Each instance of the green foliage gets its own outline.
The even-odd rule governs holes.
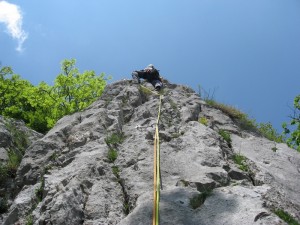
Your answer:
[[[8,153],[8,157],[9,159],[6,165],[7,169],[7,172],[10,177],[14,178],[16,175],[16,173],[22,159],[22,154],[20,152],[12,150],[9,150]]]
[[[219,103],[212,99],[210,99],[206,101],[208,105],[209,105],[222,111],[223,112],[238,123],[241,128],[245,130],[251,130],[249,131],[257,130],[255,120],[249,118],[248,115],[247,115],[234,107],[220,103]]]
[[[1,184],[5,182],[8,176],[8,171],[7,164],[2,164],[4,163],[0,162],[0,182]]]
[[[222,111],[232,119],[237,122],[237,123],[241,129],[255,132],[259,134],[272,141],[274,141],[280,143],[285,142],[285,139],[283,135],[278,134],[274,128],[272,127],[271,123],[260,123],[258,124],[254,119],[250,119],[248,115],[242,112],[234,107],[220,103],[219,103],[212,99],[208,99],[207,101],[206,99],[207,104]],[[300,135],[299,137],[299,142],[300,140]],[[299,129],[300,131],[300,126]]]
[[[59,154],[57,152],[53,152],[49,158],[49,160],[54,161],[59,157]]]
[[[208,125],[208,121],[206,117],[202,116],[204,117],[200,117],[199,119],[199,123],[200,123],[206,126]]]
[[[230,135],[230,133],[224,130],[219,130],[219,133],[222,137],[227,143],[230,148],[232,147],[232,141]]]
[[[35,194],[39,202],[41,202],[43,198],[44,191],[45,181],[44,177],[42,176],[41,180],[40,185],[39,187],[35,189]]]
[[[33,218],[32,214],[31,214],[27,216],[26,219],[26,224],[24,225],[33,225],[34,224],[33,219]]]
[[[120,176],[119,177],[119,173],[120,171],[118,166],[112,166],[112,171],[116,178],[117,176],[118,180]]]
[[[108,151],[107,157],[109,161],[109,162],[113,163],[117,158],[118,157],[118,153],[117,150],[113,149],[110,148]]]
[[[123,203],[123,212],[126,216],[127,215],[130,213],[130,204],[128,203]]]
[[[79,70],[75,67],[76,60],[72,59],[70,60],[63,60],[61,68],[61,72],[56,78],[53,87],[43,82],[36,86],[33,85],[28,81],[21,79],[20,76],[13,74],[11,67],[4,67],[0,69],[0,113],[5,116],[24,120],[30,127],[40,132],[44,133],[54,126],[58,119],[66,115],[83,110],[98,98],[102,93],[106,84],[106,79],[104,78],[104,74],[96,75],[94,71],[85,71],[79,74]]]
[[[9,67],[2,67],[0,70],[0,111],[1,115],[12,117],[18,119],[22,119],[26,116],[26,111],[31,110],[31,107],[29,103],[26,98],[25,93],[34,86],[27,81],[20,78],[20,76],[13,73],[12,69]]]
[[[239,169],[241,169],[243,171],[248,172],[249,170],[249,168],[247,164],[246,163],[246,159],[243,155],[239,154],[234,154],[233,156],[233,160],[238,166],[239,164]]]
[[[149,96],[153,94],[153,92],[149,89],[148,88],[141,85],[139,87],[140,92],[144,94],[145,96]]]
[[[258,129],[261,134],[266,138],[272,141],[274,141],[278,143],[282,143],[285,142],[285,139],[283,135],[278,134],[276,130],[272,127],[271,123],[261,123],[258,125]]]
[[[9,150],[8,153],[8,161],[5,163],[1,163],[0,161],[0,183],[5,183],[9,177],[14,178],[16,177],[16,173],[22,159],[22,153],[16,150]]]
[[[181,136],[183,134],[179,133],[172,133],[171,136],[173,138],[177,138]]]
[[[280,209],[279,210],[275,210],[274,213],[283,220],[289,225],[300,225],[299,222],[294,219],[291,215],[284,211]]]
[[[117,132],[119,133],[112,133],[111,136],[105,138],[105,141],[108,146],[120,144],[125,140],[125,136],[124,133],[121,133]]]
[[[190,206],[194,209],[198,208],[205,202],[206,198],[210,196],[212,192],[211,189],[210,191],[206,191],[199,193],[201,194],[196,195],[192,198],[190,200]]]
[[[289,137],[287,139],[287,144],[291,147],[295,149],[300,152],[300,95],[299,95],[295,97],[294,102],[294,114],[295,115],[291,116],[291,120],[289,123],[290,126],[292,126],[292,130],[289,128],[287,123],[283,123],[284,133],[285,135],[289,135]]]

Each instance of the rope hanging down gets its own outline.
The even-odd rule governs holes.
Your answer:
[[[158,225],[159,223],[159,209],[160,193],[161,181],[160,176],[161,178],[160,171],[160,150],[159,135],[159,131],[158,127],[160,118],[161,111],[162,95],[160,95],[159,103],[158,114],[155,130],[154,147],[154,195],[153,214],[153,225]]]

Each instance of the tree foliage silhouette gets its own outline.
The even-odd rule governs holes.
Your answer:
[[[53,87],[44,82],[39,83],[37,86],[32,85],[29,81],[23,79],[18,75],[14,74],[10,67],[2,67],[0,70],[0,110],[1,115],[24,120],[28,126],[40,132],[44,133],[51,129],[59,119],[66,115],[83,110],[98,98],[102,93],[106,84],[105,74],[96,75],[94,71],[91,70],[80,73],[76,65],[75,59],[68,60],[64,60],[61,64],[61,73],[55,78]]]

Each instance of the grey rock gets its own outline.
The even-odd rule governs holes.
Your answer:
[[[6,218],[5,223],[24,221],[25,215],[32,215],[35,224],[83,224],[138,225],[151,224],[153,204],[153,144],[159,96],[146,89],[153,89],[152,85],[144,82],[142,87],[127,79],[106,86],[102,96],[84,111],[62,118],[51,131],[28,148],[17,172],[17,183],[22,187],[38,187],[44,179],[42,200],[36,207],[33,201],[15,201],[26,194],[29,199],[36,199],[35,194],[21,189]],[[159,127],[160,141],[161,182],[162,188],[160,198],[160,224],[182,224],[186,225],[223,224],[229,225],[240,224],[285,224],[271,211],[276,207],[282,208],[299,220],[299,170],[300,155],[283,144],[277,144],[277,152],[271,151],[273,143],[265,139],[256,137],[249,133],[241,131],[231,118],[220,111],[206,105],[191,88],[165,82]],[[240,171],[231,158],[236,153],[241,153],[247,158],[246,162],[251,171]],[[218,133],[221,128],[231,133],[232,148],[225,143]],[[125,137],[122,143],[107,143],[105,138],[122,133]],[[201,116],[206,116],[210,123],[206,126],[198,122]],[[108,157],[112,150],[116,156],[114,160]],[[21,208],[25,203],[27,208]],[[22,214],[15,210],[22,210]]]
[[[300,176],[298,169],[300,165],[300,154],[295,150],[288,148],[286,144],[281,144],[275,143],[264,138],[261,138],[248,134],[246,138],[242,138],[236,135],[232,135],[233,145],[234,151],[243,155],[252,162],[256,167],[252,170],[256,173],[254,179],[261,183],[267,184],[271,187],[265,196],[268,201],[268,204],[273,207],[284,209],[291,214],[300,219],[300,200],[299,196],[300,190],[299,182]],[[276,146],[276,153],[271,149]]]
[[[205,117],[208,121],[208,126],[216,130],[224,130],[229,131],[232,133],[240,134],[239,133],[239,129],[238,127],[229,116],[225,114],[221,111],[210,106],[206,104],[202,106],[202,111],[201,111],[199,116],[201,117]]]
[[[8,147],[10,146],[12,141],[12,136],[11,138],[10,132],[9,132],[4,124],[1,124],[0,129],[0,138],[1,136],[0,143],[0,147]]]
[[[8,161],[9,157],[8,159],[8,154],[6,149],[2,147],[0,149],[0,162],[4,162]]]
[[[28,147],[36,141],[40,139],[43,135],[39,133],[34,131],[26,126],[24,122],[17,120],[0,116],[0,160],[1,168],[6,166],[9,161],[11,156],[17,155],[22,157],[22,155],[26,152]],[[19,207],[12,206],[12,203],[19,188],[17,187],[13,172],[8,174],[1,171],[0,178],[0,200],[6,202],[7,200],[7,206],[13,207],[6,221],[13,221],[16,219],[16,222],[19,217],[25,216],[22,213],[24,206],[23,204]],[[0,224],[2,224],[3,218],[7,216],[5,213],[0,216]],[[6,224],[11,224],[14,222],[9,222]]]

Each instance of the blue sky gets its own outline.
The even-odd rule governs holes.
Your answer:
[[[300,0],[294,0],[154,0],[150,1],[130,0],[113,0],[109,1],[99,0],[48,0],[38,1],[30,0],[22,1],[0,1],[0,61],[3,66],[11,66],[16,73],[35,84],[44,81],[51,84],[60,71],[60,64],[63,59],[76,58],[79,71],[91,70],[113,76],[113,81],[131,77],[131,72],[152,63],[160,70],[162,75],[172,83],[188,85],[197,91],[199,85],[212,94],[216,100],[233,106],[248,114],[259,122],[271,122],[281,133],[281,123],[289,120],[294,97],[300,93]]]

